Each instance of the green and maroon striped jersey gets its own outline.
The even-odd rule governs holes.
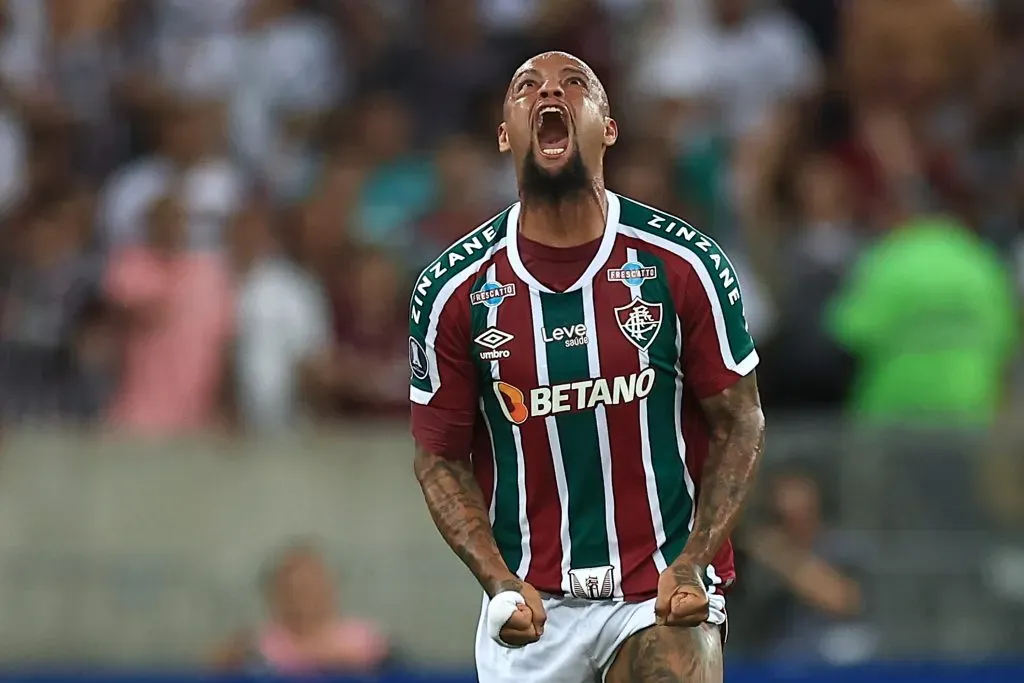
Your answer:
[[[608,191],[608,223],[596,255],[581,277],[564,291],[553,291],[530,274],[521,258],[517,239],[518,203],[456,242],[424,271],[415,286],[410,309],[410,355],[414,437],[423,449],[452,458],[469,458],[488,502],[495,539],[509,568],[540,591],[591,598],[639,600],[655,596],[659,573],[680,554],[692,527],[702,468],[709,448],[709,430],[697,400],[720,392],[755,369],[758,358],[745,323],[740,287],[732,265],[716,243],[680,219]],[[708,572],[711,582],[730,584],[734,575],[731,545],[726,544]]]

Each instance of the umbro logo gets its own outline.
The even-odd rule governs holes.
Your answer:
[[[514,339],[513,335],[505,332],[496,328],[492,327],[487,329],[475,338],[474,342],[489,349],[494,350]]]
[[[501,347],[514,339],[513,335],[494,327],[485,330],[474,338],[475,343],[489,350],[480,352],[480,359],[491,361],[510,357],[510,351],[499,348]]]

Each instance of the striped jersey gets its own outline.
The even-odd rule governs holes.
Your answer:
[[[732,265],[716,243],[683,220],[609,191],[607,224],[593,260],[575,283],[557,292],[534,277],[524,263],[517,229],[520,206],[516,203],[454,244],[421,273],[411,297],[409,346],[414,437],[423,449],[449,458],[468,459],[487,500],[495,540],[509,569],[542,592],[591,599],[645,600],[656,595],[659,574],[681,553],[693,524],[703,465],[709,450],[709,429],[698,400],[718,393],[753,371],[759,360],[745,322],[740,287]],[[709,584],[729,585],[734,577],[732,547],[726,543],[708,569]]]

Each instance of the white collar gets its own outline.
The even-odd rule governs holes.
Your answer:
[[[577,281],[564,292],[570,292],[580,289],[586,283],[594,278],[610,256],[614,245],[619,223],[620,205],[618,197],[610,191],[605,190],[608,208],[605,229],[600,246],[592,261]],[[507,221],[507,249],[510,265],[516,276],[530,287],[546,293],[553,293],[551,289],[538,281],[529,272],[523,263],[520,255],[518,242],[519,238],[518,222],[522,203],[518,202],[511,207]]]

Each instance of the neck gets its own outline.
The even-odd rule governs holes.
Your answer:
[[[521,196],[521,211],[519,219],[519,233],[528,239],[550,247],[565,248],[583,245],[599,238],[604,234],[608,209],[603,179],[597,176],[588,191],[555,203],[531,201],[529,197]]]
[[[313,636],[322,631],[330,622],[330,618],[318,616],[312,617],[295,618],[281,621],[281,625],[294,636],[300,638]]]

